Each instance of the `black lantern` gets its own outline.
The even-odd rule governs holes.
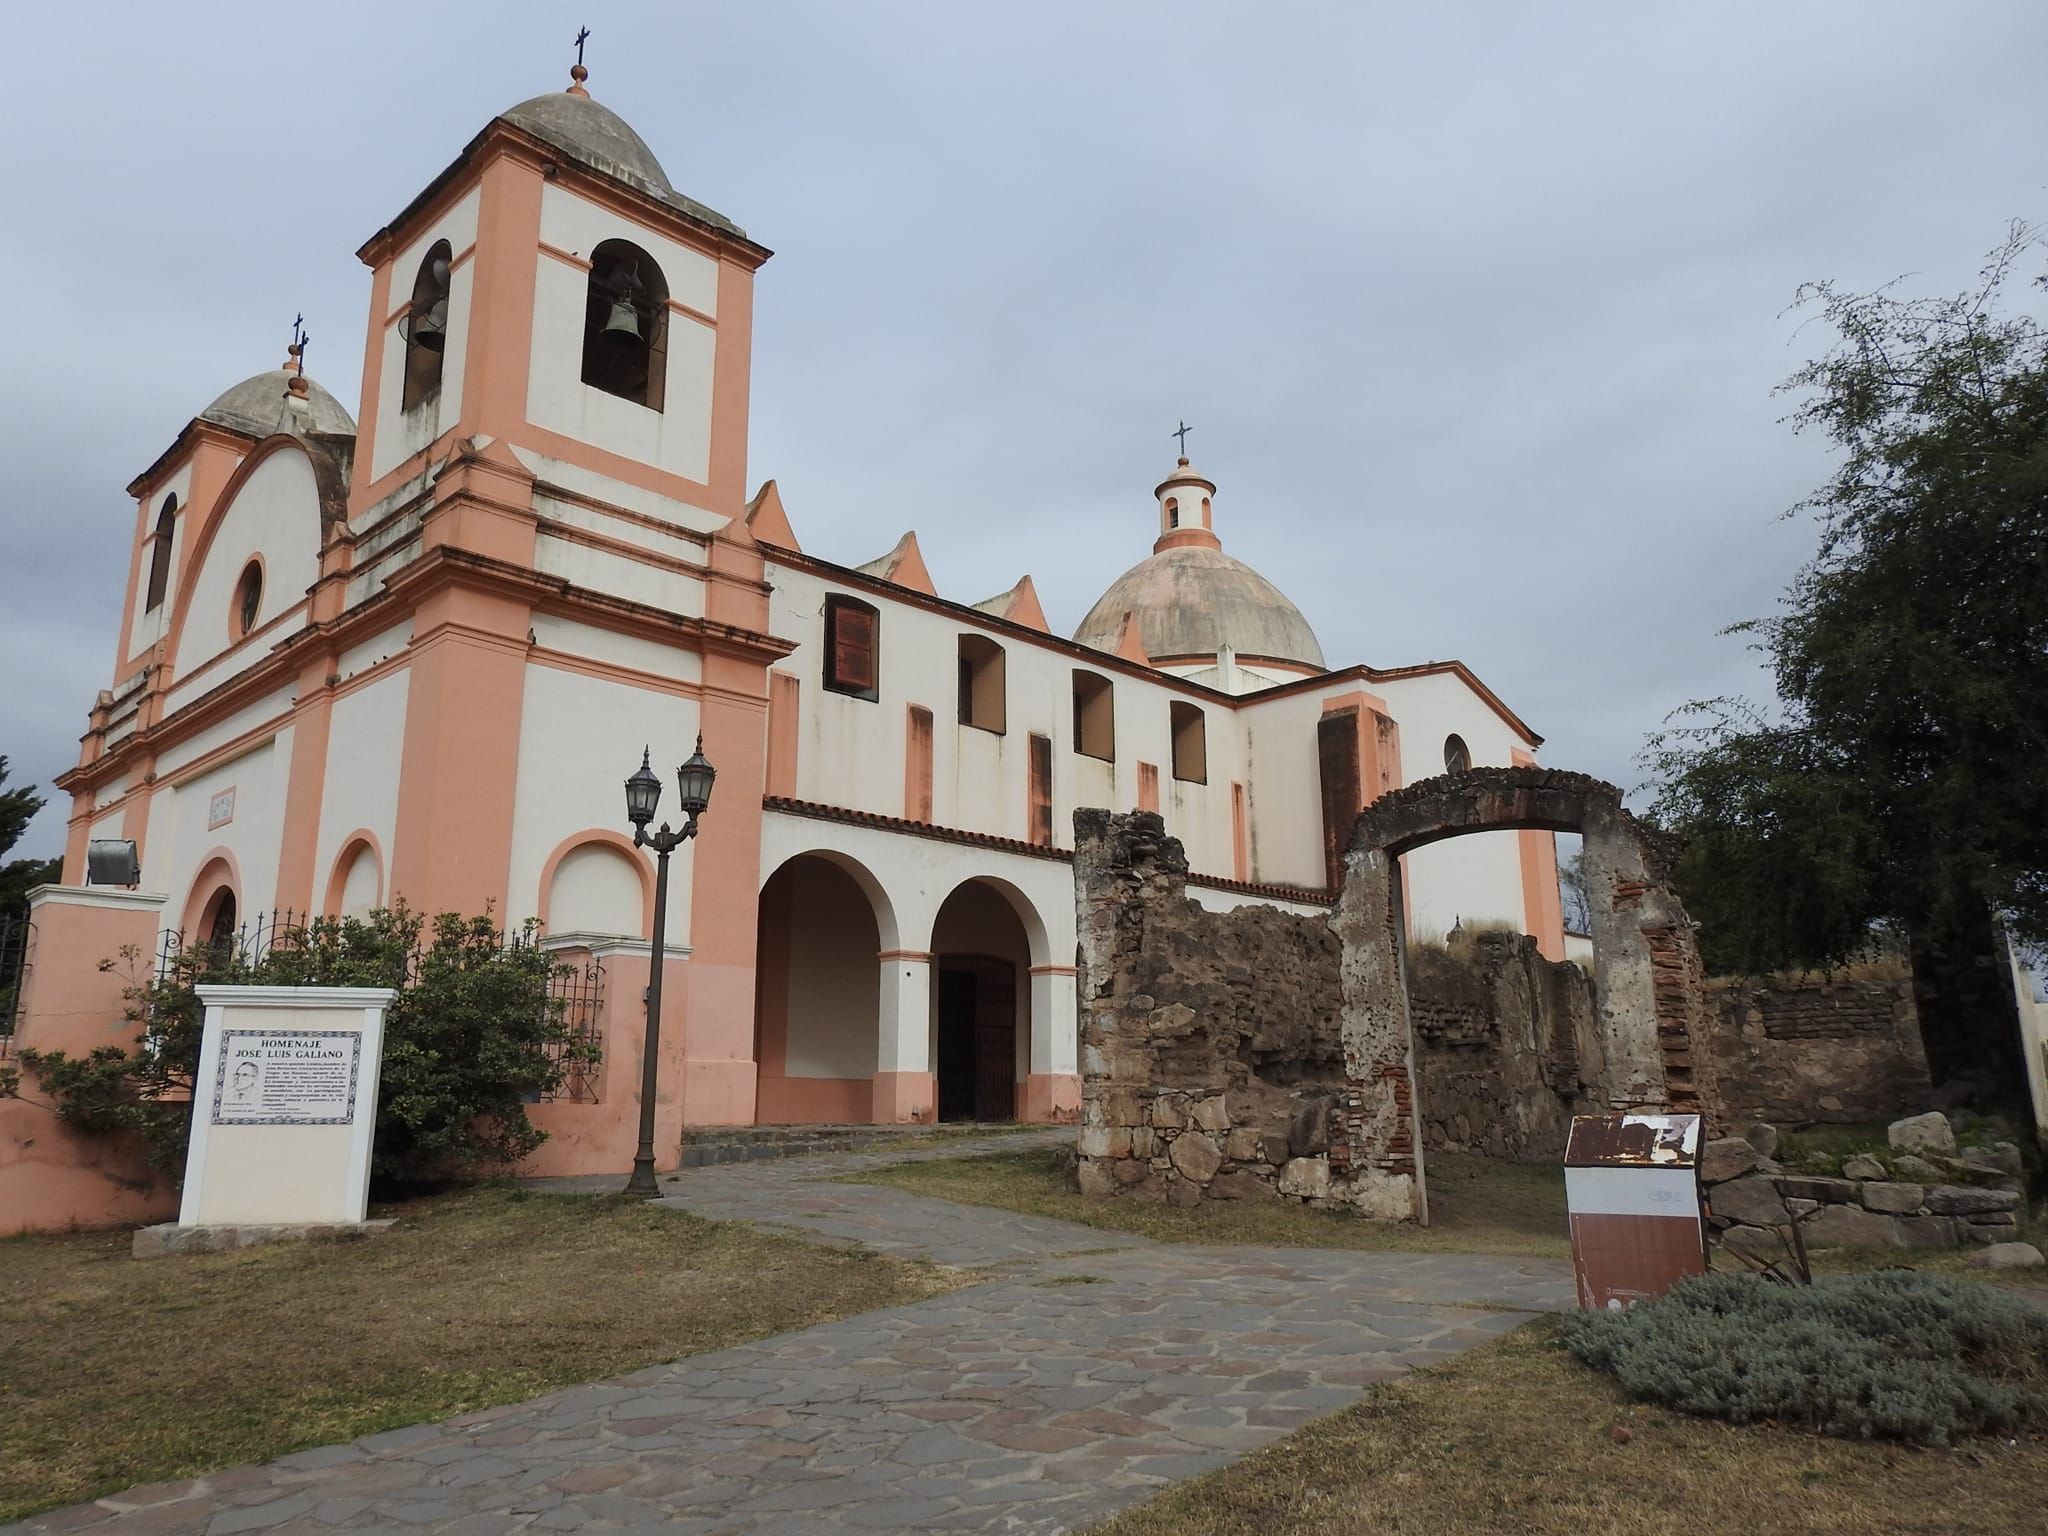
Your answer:
[[[678,769],[681,809],[693,822],[707,809],[716,775],[716,769],[703,755],[703,740],[700,732],[693,755]]]
[[[659,1042],[665,962],[666,913],[670,854],[699,832],[699,818],[707,809],[717,771],[704,755],[701,732],[692,755],[677,771],[685,823],[673,831],[665,822],[658,830],[648,830],[661,796],[661,782],[651,769],[650,753],[644,748],[642,766],[625,782],[628,815],[634,827],[634,846],[652,848],[657,855],[649,976],[646,992],[647,1025],[644,1033],[638,1145],[625,1194],[652,1198],[659,1194],[654,1169],[655,1112],[658,1094]]]
[[[635,773],[624,782],[628,817],[637,830],[645,828],[655,814],[662,791],[662,783],[651,767],[649,752],[643,747],[643,762]]]

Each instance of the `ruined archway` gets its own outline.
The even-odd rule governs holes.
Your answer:
[[[1254,905],[1212,913],[1186,897],[1186,853],[1155,814],[1077,810],[1074,864],[1080,929],[1078,985],[1083,1082],[1079,1177],[1084,1192],[1174,1201],[1290,1198],[1394,1220],[1427,1218],[1411,1005],[1405,969],[1399,862],[1406,851],[1467,832],[1531,829],[1581,833],[1597,963],[1590,1026],[1584,1025],[1573,1097],[1584,1106],[1698,1108],[1708,1093],[1705,1057],[1692,1049],[1702,1018],[1703,979],[1690,923],[1668,883],[1669,857],[1657,838],[1626,811],[1616,787],[1582,775],[1531,768],[1486,768],[1430,779],[1380,797],[1354,823],[1339,902],[1331,914]]]
[[[1347,852],[1344,885],[1332,924],[1342,944],[1343,1042],[1350,1088],[1331,1145],[1343,1145],[1352,1202],[1375,1214],[1426,1216],[1409,994],[1405,972],[1399,858],[1413,849],[1470,832],[1528,829],[1580,833],[1596,963],[1594,1002],[1599,1059],[1586,1064],[1586,1098],[1618,1108],[1700,1109],[1707,1058],[1693,1046],[1702,1018],[1703,974],[1690,922],[1669,880],[1670,857],[1655,835],[1627,812],[1617,787],[1585,775],[1532,767],[1480,769],[1423,780],[1379,798],[1357,818]]]

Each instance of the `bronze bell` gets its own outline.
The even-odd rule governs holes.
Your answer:
[[[410,339],[420,346],[436,352],[444,351],[446,342],[447,298],[437,299],[421,313],[416,316],[412,327]]]
[[[621,345],[629,344],[637,346],[644,341],[639,315],[634,305],[625,296],[613,299],[609,317],[600,333],[606,341]]]

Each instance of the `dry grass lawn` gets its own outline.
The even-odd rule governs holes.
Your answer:
[[[371,1241],[345,1245],[282,1245],[233,1253],[131,1261],[126,1232],[0,1240],[0,1521],[150,1481],[186,1476],[500,1403],[947,1290],[961,1277],[940,1268],[814,1245],[622,1200],[489,1187],[390,1208],[401,1226]]]
[[[1464,1536],[1639,1536],[1655,1530],[1834,1536],[1928,1536],[1938,1533],[2048,1533],[2048,1440],[1979,1441],[1951,1451],[1839,1441],[1765,1426],[1738,1427],[1626,1402],[1607,1379],[1574,1361],[1555,1341],[1554,1325],[1538,1323],[1445,1364],[1370,1391],[1366,1399],[1214,1474],[1175,1486],[1146,1505],[1096,1528],[1091,1536]]]
[[[1309,1209],[1290,1202],[1250,1203],[1206,1202],[1189,1210],[1130,1198],[1082,1197],[1049,1149],[891,1165],[846,1177],[844,1181],[883,1184],[913,1193],[1066,1220],[1099,1229],[1134,1232],[1167,1243],[1469,1253],[1564,1258],[1569,1256],[1562,1177],[1555,1166],[1510,1164],[1450,1154],[1432,1154],[1428,1166],[1432,1226],[1424,1228],[1364,1221],[1346,1212]]]

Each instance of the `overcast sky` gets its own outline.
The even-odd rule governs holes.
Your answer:
[[[973,602],[1032,572],[1054,627],[1069,630],[1114,575],[1147,553],[1180,418],[1196,465],[1218,483],[1217,531],[1307,614],[1332,665],[1463,658],[1546,738],[1545,761],[1636,784],[1642,738],[1684,699],[1760,687],[1751,659],[1720,627],[1767,609],[1812,545],[1811,527],[1779,515],[1827,474],[1826,445],[1793,436],[1771,388],[1825,338],[1784,311],[1802,280],[1959,289],[2010,219],[2048,207],[2048,5],[1491,4],[659,5],[95,5],[78,1],[15,15],[0,121],[8,148],[0,239],[0,743],[18,785],[68,768],[94,691],[109,684],[134,508],[122,489],[220,389],[280,361],[294,313],[307,315],[310,373],[355,407],[369,278],[352,254],[499,110],[565,84],[572,31],[587,20],[592,92],[638,128],[678,185],[778,252],[758,278],[750,483],[774,476],[806,549],[855,564],[915,527],[941,594]],[[59,851],[66,805],[56,795],[17,854]]]

